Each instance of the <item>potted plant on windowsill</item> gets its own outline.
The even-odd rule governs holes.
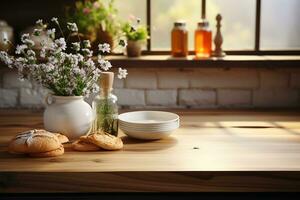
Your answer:
[[[44,125],[46,130],[53,132],[58,132],[67,136],[71,139],[75,139],[82,135],[87,133],[91,127],[94,117],[91,106],[84,101],[84,97],[98,92],[99,88],[97,81],[102,71],[108,71],[112,66],[109,61],[105,60],[103,56],[104,53],[110,52],[110,46],[106,43],[98,45],[98,58],[96,62],[92,58],[93,51],[90,49],[91,45],[89,40],[82,41],[73,43],[69,46],[66,45],[66,41],[64,37],[56,38],[56,29],[48,27],[42,20],[37,20],[37,27],[32,34],[24,33],[21,37],[22,44],[16,46],[15,56],[11,56],[5,51],[0,51],[0,59],[11,68],[17,68],[21,80],[26,79],[33,81],[51,91],[51,95],[46,98],[47,107],[44,113]],[[30,38],[37,37],[43,32],[47,32],[47,39],[40,44],[42,48],[38,51],[33,50],[37,44]],[[78,29],[76,23],[66,23],[70,34],[78,34]],[[119,78],[125,78],[127,74],[125,70],[119,68]],[[54,25],[59,27],[59,30],[62,30],[56,17],[52,21]],[[51,41],[51,46],[45,45],[47,41]],[[11,43],[7,38],[6,43]],[[70,53],[65,53],[68,49]],[[65,35],[61,31],[61,35]]]
[[[114,42],[115,38],[119,33],[120,28],[120,24],[116,18],[117,10],[114,6],[114,0],[102,1],[104,0],[85,0],[83,1],[77,1],[74,7],[70,8],[69,6],[67,9],[67,17],[68,21],[75,22],[78,26],[79,31],[81,38],[89,39],[91,42],[92,48],[94,51],[97,47],[97,44],[102,43],[108,43],[112,47],[114,47]],[[72,40],[75,41],[77,40],[77,37],[73,35]]]
[[[124,23],[122,27],[122,30],[127,40],[127,46],[126,48],[128,57],[139,57],[141,54],[142,47],[145,43],[146,44],[147,39],[149,38],[147,29],[145,26],[141,25],[140,24],[140,20],[138,19],[136,19],[136,24],[133,24],[133,25],[129,22]]]

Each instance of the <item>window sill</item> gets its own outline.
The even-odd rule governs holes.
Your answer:
[[[205,68],[209,67],[228,68],[232,68],[236,67],[243,68],[272,68],[285,67],[300,68],[300,55],[294,55],[290,56],[284,55],[265,56],[233,55],[229,55],[223,58],[215,58],[201,59],[195,60],[193,55],[186,58],[173,58],[167,55],[150,55],[142,56],[138,58],[129,58],[125,56],[113,55],[105,57],[111,62],[113,66],[125,68]],[[2,63],[0,66],[0,73],[11,70]]]
[[[107,59],[110,60],[113,66],[120,66],[126,68],[184,68],[219,67],[225,68],[238,67],[261,67],[265,68],[282,67],[300,67],[300,55],[292,56],[281,55],[271,56],[243,56],[229,55],[223,58],[194,59],[194,56],[189,56],[186,58],[173,58],[167,55],[152,55],[142,56],[138,58],[130,58],[123,56],[108,56]]]

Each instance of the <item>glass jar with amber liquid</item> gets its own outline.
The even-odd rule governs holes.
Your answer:
[[[188,32],[186,28],[186,23],[183,21],[178,21],[174,23],[174,28],[172,29],[171,36],[171,42],[172,46],[171,51],[173,57],[186,57],[188,54]]]
[[[209,24],[207,20],[203,19],[202,21],[198,23],[198,27],[195,32],[195,54],[196,58],[206,58],[211,56],[212,44],[212,33],[209,27]]]

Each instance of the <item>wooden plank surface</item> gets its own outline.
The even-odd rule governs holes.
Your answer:
[[[18,132],[29,129],[43,127],[41,113],[30,111],[1,111],[0,116],[0,191],[6,192],[81,191],[87,192],[106,191],[275,191],[279,190],[292,191],[300,190],[300,114],[296,112],[239,112],[199,111],[177,112],[181,117],[181,127],[170,137],[163,140],[148,142],[131,139],[121,134],[125,145],[123,150],[114,152],[103,151],[86,153],[72,151],[66,144],[66,152],[62,157],[48,158],[30,158],[22,156],[11,155],[6,152],[7,144],[12,136]]]

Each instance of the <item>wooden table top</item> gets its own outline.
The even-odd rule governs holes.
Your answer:
[[[42,113],[31,111],[0,111],[0,192],[21,192],[44,191],[48,192],[65,191],[163,191],[265,191],[284,190],[291,191],[300,190],[300,112],[284,112],[200,111],[184,111],[177,112],[181,118],[181,127],[168,138],[150,142],[131,139],[121,133],[124,144],[124,149],[120,151],[79,152],[73,151],[66,144],[66,151],[63,156],[51,158],[31,158],[7,153],[7,145],[12,136],[21,131],[36,128],[42,128]]]

